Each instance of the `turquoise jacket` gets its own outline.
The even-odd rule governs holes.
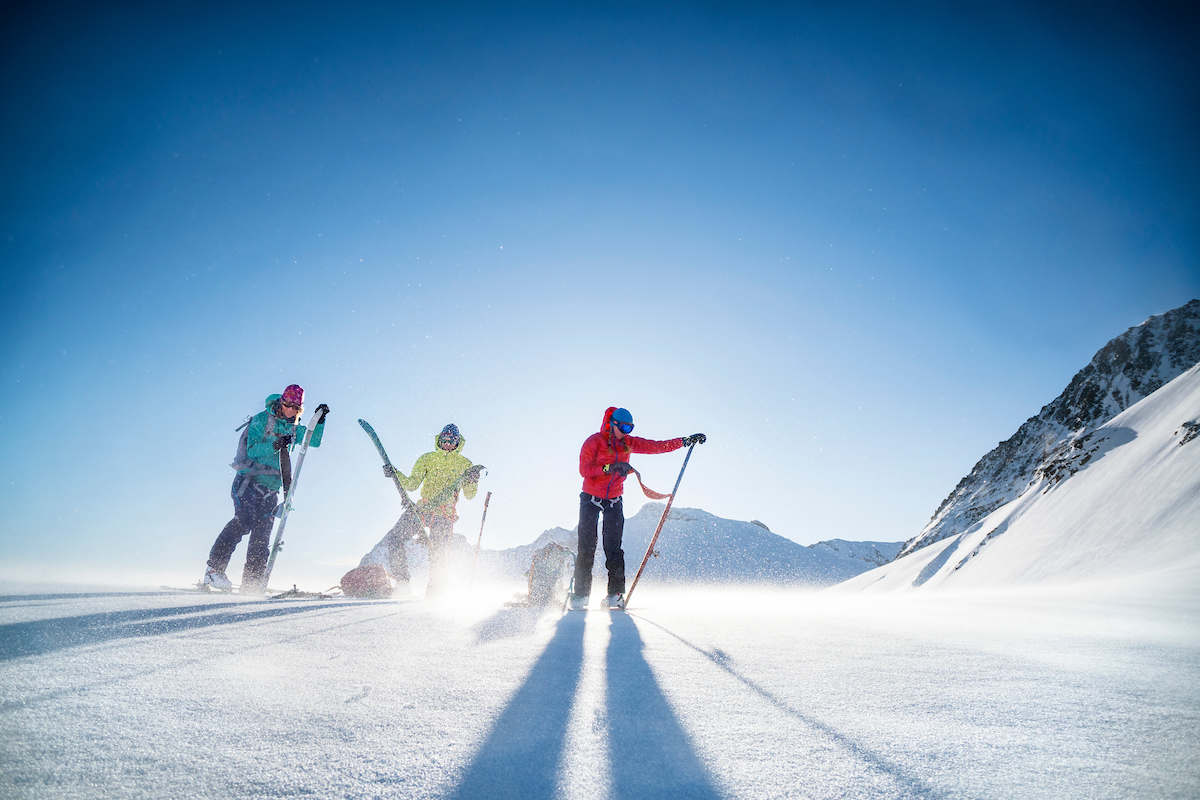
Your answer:
[[[301,444],[306,433],[306,426],[293,423],[279,413],[281,394],[272,394],[266,398],[264,411],[253,416],[244,427],[235,459],[231,466],[241,475],[248,475],[269,491],[277,491],[282,487],[279,454],[274,445],[279,437],[292,435],[291,450]],[[323,421],[314,428],[310,446],[315,447],[319,446],[323,435],[324,425]]]

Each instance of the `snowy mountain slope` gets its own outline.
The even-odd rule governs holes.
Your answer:
[[[930,544],[962,533],[1023,492],[1048,459],[1063,448],[1170,381],[1200,361],[1200,298],[1134,327],[1104,346],[1058,397],[1020,427],[1014,435],[986,454],[946,497],[923,530],[905,544],[902,553],[910,553]]]
[[[575,531],[556,526],[545,531],[531,544],[500,550],[484,550],[481,554],[481,562],[494,573],[511,577],[519,576],[529,569],[533,553],[551,542],[559,544],[574,552],[577,545],[577,535]]]
[[[870,567],[884,564],[893,560],[899,553],[904,543],[899,542],[892,543],[876,542],[859,542],[834,539],[819,542],[809,547],[814,550],[829,552],[843,558],[862,562]]]
[[[277,601],[156,593],[120,593],[0,596],[0,797],[124,800],[171,798],[406,798],[617,800],[808,798],[1180,798],[1200,795],[1195,719],[1200,715],[1200,647],[1194,623],[1197,606],[1154,607],[1032,597],[948,604],[920,595],[875,597],[795,590],[714,589],[704,593],[658,585],[639,590],[639,610],[542,615],[505,608],[481,586],[454,605],[388,601]]]
[[[656,546],[660,556],[647,564],[645,580],[682,580],[727,583],[831,584],[857,574],[895,556],[901,543],[826,541],[806,547],[774,533],[761,523],[729,520],[698,509],[673,507]],[[483,555],[480,561],[509,576],[519,575],[529,568],[531,554],[550,540],[575,550],[577,545],[576,532],[559,527],[544,532],[533,544]],[[640,564],[665,504],[648,503],[626,521],[623,540],[627,573],[631,577]],[[602,553],[597,556],[596,574],[604,573]]]
[[[661,555],[647,566],[645,580],[684,580],[724,583],[765,583],[827,585],[841,581],[894,558],[902,543],[826,541],[806,547],[770,531],[763,523],[728,520],[698,509],[673,507],[656,547]],[[533,553],[552,540],[574,552],[578,546],[576,530],[557,527],[544,531],[533,543],[503,550],[481,550],[479,561],[480,572],[496,577],[518,579],[529,569]],[[642,559],[665,505],[651,502],[626,521],[623,540],[628,575],[632,577]],[[452,546],[460,574],[468,573],[473,558],[473,548],[464,536],[456,536]],[[424,548],[413,544],[407,551],[415,581],[426,567]],[[386,544],[381,540],[365,558],[365,562],[387,566]],[[606,574],[602,550],[596,558],[596,575]]]
[[[1160,584],[1193,594],[1200,593],[1200,438],[1190,435],[1200,428],[1200,364],[1196,366],[1087,435],[1056,451],[1023,494],[989,514],[962,533],[933,543],[841,584],[837,589],[896,589],[914,586],[972,587],[1089,580],[1132,579],[1150,575]]]

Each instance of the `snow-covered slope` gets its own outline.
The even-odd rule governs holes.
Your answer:
[[[910,553],[938,541],[960,534],[1023,492],[1046,463],[1083,436],[1200,362],[1200,298],[1132,328],[1106,344],[1058,397],[1020,427],[1014,435],[986,454],[946,497],[923,530],[905,544],[902,553]]]
[[[916,586],[972,587],[1142,578],[1191,593],[1200,592],[1200,435],[1200,364],[1088,434],[1052,451],[1024,492],[957,535],[927,545],[892,562],[845,582],[838,589],[894,589]]]
[[[802,590],[645,586],[630,613],[550,613],[508,608],[478,585],[450,601],[280,601],[163,592],[0,596],[0,798],[111,800],[311,798],[437,800],[690,800],[975,798],[979,800],[1200,797],[1196,719],[1200,712],[1200,653],[1194,604],[1163,608],[1114,604],[1104,598],[1048,603],[1035,596],[996,604],[978,596],[953,604],[928,595],[864,596]]]
[[[768,583],[826,585],[838,582],[895,557],[901,543],[828,541],[806,547],[770,531],[763,523],[729,520],[698,509],[673,507],[655,548],[661,554],[647,566],[644,580],[680,580],[731,583]],[[480,562],[510,576],[519,575],[529,568],[531,553],[552,540],[574,551],[577,544],[575,531],[559,527],[544,532],[533,544],[492,553],[485,552]],[[663,503],[648,503],[635,515],[626,520],[623,543],[629,577],[637,570],[663,511]],[[597,557],[596,574],[604,572],[602,552]]]

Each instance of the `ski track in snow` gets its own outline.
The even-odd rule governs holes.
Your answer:
[[[1200,788],[1194,757],[1200,728],[1200,641],[1189,604],[1026,594],[945,598],[850,597],[824,592],[668,588],[650,583],[629,613],[557,613],[505,607],[487,595],[441,604],[407,601],[270,601],[154,593],[0,598],[0,795],[7,797],[483,798],[1196,797]]]

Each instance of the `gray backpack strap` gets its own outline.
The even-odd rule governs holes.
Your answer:
[[[250,420],[249,419],[241,426],[237,430],[241,431],[239,438],[234,461],[229,465],[236,470],[241,470],[253,466],[253,462],[250,461],[247,454],[248,436],[248,428]]]

